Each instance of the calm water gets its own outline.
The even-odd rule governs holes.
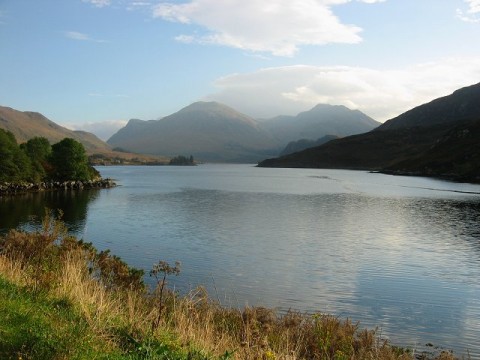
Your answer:
[[[320,311],[361,322],[362,327],[378,327],[383,337],[390,337],[397,344],[421,349],[424,344],[431,343],[465,354],[468,348],[473,359],[480,356],[480,186],[409,177],[398,177],[354,171],[294,169],[263,169],[245,165],[203,165],[194,167],[99,167],[103,177],[113,177],[121,186],[113,189],[75,193],[47,193],[0,199],[0,229],[22,226],[28,228],[33,221],[31,215],[41,214],[45,206],[64,209],[66,221],[72,231],[102,249],[108,248],[132,265],[149,270],[157,260],[182,261],[182,273],[170,283],[182,292],[200,285],[205,285],[213,297],[230,306],[256,305],[273,307],[283,311],[291,308],[307,312]]]

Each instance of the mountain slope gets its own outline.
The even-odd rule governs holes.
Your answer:
[[[7,107],[0,106],[0,128],[7,130],[13,133],[20,144],[36,136],[47,138],[52,144],[58,142],[67,137],[72,138],[82,143],[88,152],[100,152],[110,150],[109,145],[99,139],[93,134],[82,131],[73,131],[58,125],[41,114],[36,112],[23,112]]]
[[[136,152],[172,156],[181,154],[192,155],[197,159],[205,161],[224,161],[228,162],[257,161],[266,156],[276,154],[281,146],[278,141],[274,140],[265,130],[261,129],[255,120],[224,105],[214,102],[198,102],[188,106],[173,114],[158,120],[145,121],[137,120],[132,120],[107,141],[110,145]]]
[[[385,172],[405,174],[438,176],[463,181],[480,182],[480,117],[476,120],[462,121],[457,125],[445,132],[429,149],[406,160],[398,162],[391,166],[384,169]]]
[[[394,119],[386,126],[367,133],[331,141],[327,144],[275,159],[269,159],[262,162],[258,166],[273,167],[293,167],[336,168],[374,170],[395,173],[443,177],[451,179],[474,182],[480,182],[480,138],[479,134],[480,114],[480,95],[478,91],[480,84],[458,90],[451,95],[417,107]]]
[[[327,135],[334,135],[341,137],[363,133],[372,130],[381,124],[358,110],[351,110],[344,106],[340,106],[323,104],[319,104],[310,110],[300,113],[296,116],[281,116],[261,122],[261,126],[272,134],[276,139],[285,144],[302,139],[308,139],[312,140],[320,138]]]
[[[477,118],[480,113],[480,83],[474,85],[462,88],[445,97],[438,98],[426,104],[414,108],[386,122],[375,130],[391,130],[395,129],[421,126],[423,127],[463,120],[473,119]]]

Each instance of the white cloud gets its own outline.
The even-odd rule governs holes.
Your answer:
[[[124,120],[109,120],[105,121],[98,122],[76,123],[67,123],[62,125],[72,130],[80,130],[90,132],[94,134],[101,139],[105,141],[107,140],[120,129],[124,127],[128,122]]]
[[[458,88],[480,82],[480,58],[451,58],[434,62],[421,64],[402,69],[380,70],[366,68],[343,66],[321,67],[302,65],[263,69],[253,73],[230,75],[217,80],[215,84],[220,91],[205,98],[208,100],[213,100],[225,103],[240,111],[257,118],[267,118],[281,114],[290,115],[307,110],[319,103],[327,103],[337,105],[344,105],[352,109],[358,109],[379,121],[384,121],[435,98],[449,94]]]
[[[465,1],[468,5],[469,6],[468,13],[473,14],[480,13],[480,0],[465,0]]]
[[[321,45],[331,43],[357,43],[361,41],[360,33],[363,29],[351,24],[343,24],[332,11],[332,7],[350,2],[352,0],[272,0],[268,1],[246,0],[231,0],[227,1],[209,0],[192,0],[185,3],[160,3],[154,7],[153,16],[169,21],[197,25],[206,29],[207,33],[203,35],[179,35],[176,39],[181,41],[187,39],[201,43],[216,44],[256,52],[268,52],[278,56],[293,56],[301,45]],[[356,0],[365,3],[377,3],[385,0]]]
[[[83,2],[90,3],[97,7],[101,8],[102,7],[109,6],[111,4],[111,0],[83,0]]]
[[[78,32],[74,31],[68,31],[64,33],[66,37],[75,40],[86,41],[90,40],[89,36],[83,33]]]
[[[131,11],[143,8],[150,7],[152,4],[150,2],[146,1],[133,1],[129,2],[126,8],[127,10]]]
[[[465,4],[466,2],[468,6],[466,13],[461,9],[457,9],[457,17],[463,21],[467,22],[480,23],[480,16],[479,18],[480,10],[480,0],[464,0]]]
[[[103,40],[100,40],[91,38],[90,36],[84,33],[79,32],[75,31],[67,31],[63,34],[68,38],[73,40],[84,41],[88,41],[100,43],[104,43],[107,41]]]

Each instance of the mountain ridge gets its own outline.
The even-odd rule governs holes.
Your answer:
[[[19,143],[23,143],[36,136],[47,138],[52,144],[60,141],[67,137],[72,138],[82,143],[88,152],[97,152],[110,151],[110,146],[91,133],[85,131],[71,130],[64,127],[52,121],[39,112],[29,111],[21,111],[5,106],[0,106],[0,127],[8,131],[12,132]]]
[[[342,105],[318,104],[309,110],[301,112],[294,116],[289,116],[281,115],[261,122],[261,126],[286,145],[290,142],[302,139],[307,139],[314,140],[324,136],[331,135],[342,137],[366,132],[378,127],[380,123],[358,110],[352,110]]]

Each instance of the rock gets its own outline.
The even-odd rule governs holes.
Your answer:
[[[80,181],[49,182],[31,183],[22,182],[20,183],[7,183],[9,182],[0,183],[0,196],[20,194],[27,192],[36,192],[48,190],[79,190],[86,189],[105,188],[109,188],[117,186],[113,180],[108,178],[104,179],[100,178],[92,181],[92,180],[84,182]]]

